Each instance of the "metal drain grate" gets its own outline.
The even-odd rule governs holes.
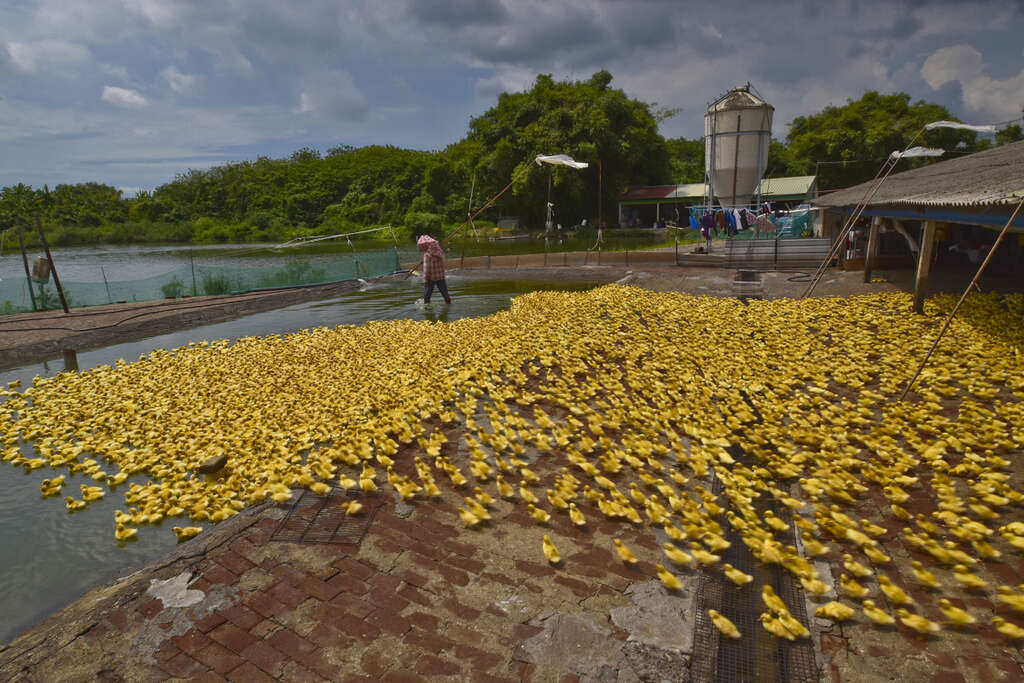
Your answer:
[[[696,612],[691,681],[703,683],[726,681],[740,683],[770,681],[808,683],[819,680],[813,647],[808,639],[790,642],[776,638],[761,627],[758,617],[764,610],[760,596],[760,586],[770,583],[790,609],[791,614],[804,625],[808,624],[802,589],[790,574],[777,565],[755,566],[755,558],[736,533],[727,533],[732,544],[724,553],[721,561],[754,576],[754,581],[743,588],[733,585],[721,571],[702,571],[695,608]],[[715,609],[734,623],[744,637],[738,640],[722,637],[707,614],[707,609]],[[793,543],[792,527],[778,539],[785,544]],[[712,492],[719,493],[721,486],[716,476],[712,482]]]
[[[288,511],[272,534],[270,540],[275,541],[322,544],[360,544],[380,503],[380,496],[356,490],[333,487],[326,496],[320,496],[304,489],[289,507]],[[351,516],[346,513],[346,506],[355,499],[365,506],[359,515]]]

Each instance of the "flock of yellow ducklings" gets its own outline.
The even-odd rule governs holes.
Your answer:
[[[721,571],[742,591],[754,578],[719,561],[731,530],[762,564],[779,564],[798,578],[807,592],[824,602],[816,614],[836,622],[862,615],[879,626],[896,622],[923,635],[941,628],[900,584],[912,580],[929,590],[946,625],[968,627],[980,618],[948,600],[978,590],[1024,615],[1024,591],[1009,586],[990,587],[980,568],[1024,549],[1019,475],[1012,469],[1024,443],[1024,296],[972,294],[905,403],[896,399],[927,349],[952,298],[932,299],[925,317],[912,315],[907,294],[882,294],[839,299],[736,301],[609,286],[583,293],[535,293],[515,298],[509,312],[448,323],[400,321],[307,330],[281,336],[198,343],[83,372],[38,379],[25,391],[10,386],[0,407],[2,459],[29,469],[46,466],[89,475],[98,486],[81,485],[81,498],[64,497],[69,511],[83,507],[132,476],[145,475],[148,484],[129,483],[124,494],[127,510],[115,512],[115,538],[130,541],[139,526],[173,518],[217,522],[263,500],[288,501],[297,486],[325,495],[332,485],[374,491],[384,480],[405,500],[441,496],[440,482],[464,493],[459,517],[470,528],[486,523],[497,496],[523,505],[540,526],[562,513],[579,527],[598,514],[628,525],[656,527],[668,536],[656,574],[669,591],[683,586],[672,570],[700,566]],[[772,635],[791,640],[809,635],[770,586],[764,586],[762,624]],[[195,474],[201,462],[226,454],[228,469],[213,478]],[[1009,639],[1024,638],[1024,629],[998,617],[989,620]],[[562,563],[555,539],[545,533],[541,547],[548,562]],[[710,616],[724,636],[742,637],[734,625],[712,609]],[[43,480],[42,496],[61,495],[65,475]],[[824,582],[814,563],[831,562],[837,585]],[[634,551],[615,538],[615,550],[623,562],[636,563]],[[796,524],[800,549],[777,539]],[[198,534],[200,526],[174,527],[180,539]],[[930,562],[903,562],[907,546]],[[33,458],[23,455],[18,440],[34,448]],[[711,493],[711,476],[718,478],[721,494]],[[910,513],[924,502],[933,514]]]

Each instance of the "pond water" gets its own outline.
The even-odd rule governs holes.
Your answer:
[[[42,479],[55,476],[55,471],[46,467],[27,474],[21,469],[0,462],[0,615],[0,643],[6,643],[19,633],[100,583],[121,576],[169,551],[177,541],[170,527],[183,522],[169,520],[161,526],[139,528],[139,541],[118,545],[112,535],[114,509],[126,509],[123,493],[131,481],[146,482],[137,476],[80,512],[69,515],[61,497],[41,499],[39,488]],[[313,327],[359,324],[372,320],[410,319],[442,322],[490,314],[507,308],[512,297],[534,290],[586,290],[601,283],[566,279],[557,281],[472,279],[457,276],[447,278],[453,302],[449,307],[437,298],[428,306],[422,305],[422,285],[413,279],[387,283],[368,283],[364,288],[333,299],[311,302],[206,326],[81,352],[77,356],[81,371],[123,359],[131,361],[158,348],[175,349],[193,341],[280,334]],[[26,388],[36,375],[51,376],[64,370],[62,361],[57,360],[0,370],[0,382],[20,380]],[[66,491],[76,491],[81,483],[95,484],[90,478],[66,474]]]
[[[414,243],[389,239],[384,240],[326,241],[304,246],[277,248],[272,245],[118,245],[53,248],[52,253],[57,273],[72,307],[155,300],[170,296],[216,294],[254,289],[336,281],[385,274],[422,258]],[[495,240],[465,232],[444,247],[450,259],[472,256],[577,251],[596,248],[596,234],[555,231],[547,240],[542,233]],[[32,311],[36,302],[42,309],[60,308],[53,281],[29,286],[20,252],[8,242],[0,251],[0,314]],[[606,230],[600,248],[605,251],[636,250],[672,244],[673,235],[666,230]],[[37,248],[28,254],[30,269],[42,252]]]

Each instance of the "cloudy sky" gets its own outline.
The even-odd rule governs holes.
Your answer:
[[[1020,117],[1024,99],[1024,0],[718,0],[704,3],[660,0],[113,0],[1,0],[0,5],[0,186],[23,182],[34,185],[97,181],[126,189],[154,188],[182,171],[261,156],[282,157],[306,145],[324,151],[336,145],[386,144],[436,150],[464,136],[469,119],[493,105],[499,92],[527,88],[538,73],[583,80],[604,67],[630,96],[665,107],[682,107],[681,114],[661,124],[665,136],[700,137],[705,104],[727,89],[750,81],[776,108],[774,136],[784,138],[791,118],[860,96],[865,90],[900,91],[945,105],[965,121],[989,123]]]

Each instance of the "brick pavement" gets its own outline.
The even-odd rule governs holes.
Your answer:
[[[493,522],[478,530],[465,529],[455,509],[469,489],[443,488],[443,498],[401,505],[387,489],[360,545],[308,544],[270,540],[286,508],[268,505],[244,513],[182,545],[177,554],[115,584],[98,589],[0,649],[0,679],[33,681],[124,680],[267,680],[396,681],[425,679],[487,681],[596,679],[625,681],[686,679],[690,645],[676,636],[669,621],[694,622],[687,597],[693,594],[696,572],[680,574],[689,587],[682,595],[670,595],[654,580],[654,562],[660,561],[660,530],[609,522],[587,506],[587,527],[575,528],[564,514],[554,513],[549,526],[537,526],[520,506],[499,499],[492,507]],[[879,629],[859,620],[838,627],[819,621],[814,630],[825,680],[1024,681],[1021,650],[1008,645],[990,626],[944,631],[938,636],[922,640],[899,628]],[[151,580],[168,580],[185,572],[192,580],[181,606],[151,596]],[[1019,583],[1024,571],[1019,555],[986,564],[985,575],[991,581]],[[628,622],[629,610],[638,610],[637,588],[658,594],[661,611],[634,629]],[[963,597],[968,607],[1014,617],[984,592]],[[641,559],[635,566],[623,565],[612,550],[611,536],[621,537]],[[546,563],[540,546],[544,532],[555,539],[564,561],[555,568]],[[894,567],[890,573],[924,604],[929,599]],[[533,468],[542,474],[541,491],[554,475],[540,460]],[[649,649],[647,659],[634,656],[638,644]],[[857,512],[874,518],[869,500]],[[887,542],[903,565],[905,551]]]

